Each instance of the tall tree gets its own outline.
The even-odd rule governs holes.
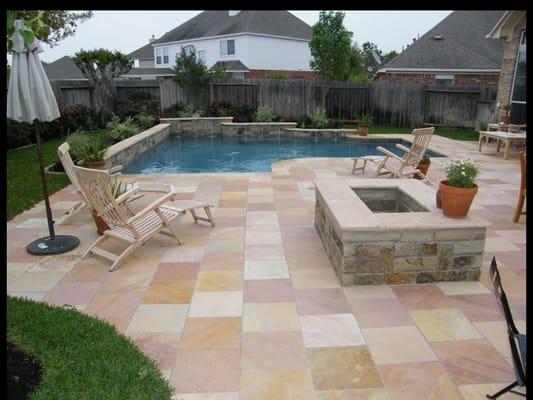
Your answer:
[[[92,11],[76,11],[54,10],[9,10],[7,13],[7,24],[8,52],[11,48],[10,38],[14,32],[13,23],[15,19],[23,19],[26,25],[35,37],[53,47],[67,37],[74,35],[79,24],[85,21],[93,16]]]
[[[341,12],[325,11],[320,11],[319,20],[312,28],[312,37],[309,45],[312,57],[310,64],[311,69],[319,74],[322,79],[333,81],[346,81],[350,74],[350,61],[353,54],[351,43],[352,34],[344,27],[343,22],[345,14]]]
[[[92,50],[81,50],[74,55],[73,60],[84,75],[88,79],[89,83],[94,90],[98,108],[101,112],[101,124],[103,125],[110,113],[107,110],[107,103],[113,99],[111,88],[112,79],[116,78],[130,71],[133,66],[133,61],[126,55],[118,51],[112,51],[102,48]]]
[[[175,73],[173,79],[183,87],[196,87],[206,85],[210,80],[217,79],[224,79],[226,75],[224,68],[218,65],[210,69],[208,69],[204,62],[200,60],[198,60],[194,51],[188,52],[182,47],[180,54],[176,58],[175,66],[171,69]]]
[[[363,54],[355,42],[351,48],[349,67],[349,72],[347,80],[351,82],[366,82],[370,81],[366,72],[364,63]]]
[[[365,70],[369,77],[372,77],[379,68],[394,58],[398,53],[393,50],[389,52],[384,54],[378,47],[375,43],[369,42],[365,42],[362,46],[362,52],[363,62],[365,66]]]

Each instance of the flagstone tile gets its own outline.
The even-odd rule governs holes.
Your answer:
[[[430,309],[435,309],[452,308],[453,304],[449,299],[436,285],[432,284],[427,285],[423,284],[419,284],[417,285],[393,286],[392,289],[395,293],[400,301],[407,310]]]
[[[207,245],[205,249],[205,254],[218,254],[222,252],[224,253],[243,252],[244,250],[244,239],[233,240],[227,240],[221,239],[219,240],[210,240]]]
[[[141,301],[142,297],[142,293],[130,292],[124,292],[106,293],[101,291],[96,293],[88,305],[84,308],[84,312],[102,319],[115,326],[118,331],[123,332],[126,330],[131,318]]]
[[[439,342],[432,344],[435,352],[457,385],[466,384],[475,384],[482,383],[499,382],[507,384],[514,381],[513,367],[507,363],[491,345],[485,340],[466,340],[462,341]]]
[[[187,320],[180,344],[180,348],[192,350],[209,349],[219,349],[240,348],[241,342],[241,318],[237,317],[222,317],[218,318],[190,318]]]
[[[351,301],[351,306],[354,314],[361,328],[368,328],[394,326],[404,326],[413,325],[414,321],[401,303],[396,298],[375,298],[373,299],[363,299]]]
[[[459,281],[452,282],[437,282],[436,284],[443,293],[448,296],[455,295],[466,295],[483,294],[487,294],[492,293],[481,282]]]
[[[155,362],[160,369],[165,370],[171,370],[173,367],[176,359],[180,337],[180,333],[132,333],[128,335],[140,349],[143,353]]]
[[[239,400],[239,392],[225,392],[221,393],[179,393],[172,396],[171,400]]]
[[[84,305],[89,303],[89,302],[99,289],[101,285],[101,282],[61,282],[52,290],[48,293],[45,299],[49,304],[60,305]]]
[[[339,288],[341,287],[335,272],[331,269],[293,269],[290,273],[293,286],[295,289],[318,288]]]
[[[182,332],[184,327],[189,305],[183,304],[140,304],[133,315],[126,332],[166,333]]]
[[[298,312],[299,315],[318,314],[337,314],[350,313],[351,309],[341,288],[322,288],[320,289],[299,289],[295,290],[296,303]]]
[[[482,334],[496,349],[503,357],[511,357],[511,353],[506,323],[503,321],[485,321],[481,322],[473,322],[474,325]],[[515,324],[520,333],[526,334],[526,325],[525,321],[515,320]]]
[[[484,384],[461,385],[457,386],[464,399],[465,400],[485,400],[487,399],[486,395],[488,394],[492,395],[504,388],[508,384],[494,383],[488,383]],[[507,400],[522,400],[526,397],[508,392],[500,398]],[[513,390],[525,393],[525,389],[517,387],[513,389]]]
[[[156,282],[160,282],[182,280],[196,280],[200,266],[200,263],[161,263],[152,279],[152,283]]]
[[[262,279],[260,280],[244,280],[244,302],[251,303],[258,303],[289,302],[295,302],[294,291],[290,279]]]
[[[204,255],[205,249],[201,246],[189,246],[186,245],[182,246],[176,246],[168,247],[161,258],[161,262],[165,263],[190,262],[194,263],[197,262],[201,262]]]
[[[246,369],[271,369],[294,368],[303,368],[308,367],[308,363],[302,336],[300,332],[244,332],[242,342],[242,363],[241,368]]]
[[[191,300],[195,285],[195,280],[180,280],[178,281],[162,281],[150,283],[146,291],[142,301],[143,304],[189,304]]]
[[[362,333],[371,353],[372,357],[377,365],[417,362],[437,361],[437,357],[418,329],[414,326],[404,326],[400,327],[374,328],[362,329]]]
[[[291,331],[300,329],[295,303],[244,303],[243,316],[243,332],[281,331]]]
[[[231,350],[183,350],[179,351],[171,379],[173,385],[178,392],[190,393],[199,392],[234,392],[239,390],[240,374],[240,350],[229,349]]]
[[[418,327],[428,341],[432,342],[454,340],[480,339],[484,336],[476,329],[460,310],[456,309],[435,309],[433,310],[413,310],[409,312]]]
[[[393,290],[391,286],[387,285],[368,285],[363,286],[359,285],[359,286],[344,287],[342,288],[349,302],[352,302],[356,300],[375,299],[397,299],[397,297]]]
[[[245,249],[245,253],[246,261],[252,261],[275,260],[281,260],[285,259],[283,247],[280,245],[247,245]]]
[[[243,274],[242,271],[233,271],[200,271],[197,283],[196,290],[200,292],[207,291],[234,291],[242,289]]]
[[[189,313],[189,317],[229,317],[233,316],[240,317],[243,311],[243,295],[242,291],[224,291],[222,292],[195,292],[192,299]]]
[[[306,347],[330,347],[353,346],[361,345],[365,343],[362,333],[353,315],[351,314],[325,314],[323,315],[307,315],[299,317],[303,335],[304,341]]]
[[[386,387],[388,388],[391,394],[391,398],[395,400],[404,400],[417,399],[438,400],[442,399],[453,400],[463,400],[461,395],[454,383],[448,375],[445,368],[439,362],[426,362],[422,363],[413,363],[394,365],[383,365],[379,367],[382,376]]]
[[[488,294],[458,295],[449,296],[454,305],[463,312],[470,321],[493,321],[502,320],[504,317],[499,303],[494,294],[490,293]]]
[[[67,272],[73,269],[75,265],[79,260],[79,256],[65,255],[57,255],[55,256],[45,256],[38,262],[33,265],[30,270],[36,272],[40,271]]]
[[[281,259],[279,260],[250,260],[245,262],[244,275],[244,279],[248,280],[255,279],[285,279],[289,278],[289,272],[285,260]]]
[[[244,255],[240,252],[235,252],[231,253],[206,254],[203,259],[200,265],[200,270],[243,270],[244,266]]]
[[[247,245],[279,245],[282,243],[282,239],[280,231],[262,232],[248,232],[247,230],[245,237],[245,241]]]
[[[275,370],[263,369],[251,369],[243,370],[241,374],[240,385],[241,389],[240,394],[240,400],[311,400],[315,399],[311,374],[309,369],[299,368],[293,369],[279,369]]]
[[[375,365],[366,346],[352,346],[348,347],[335,347],[311,348],[307,350],[311,365],[314,385],[316,390],[324,390],[368,388],[378,388],[383,386],[379,375]]]
[[[378,389],[360,389],[338,390],[316,391],[317,400],[391,400],[387,390],[383,388]]]
[[[24,263],[8,262],[6,266],[6,275],[7,283],[10,284],[12,283],[23,274],[31,268],[34,264],[35,263]]]
[[[69,272],[65,276],[63,282],[103,282],[110,276],[109,265],[105,260],[98,259],[89,258],[91,259],[79,260]]]
[[[244,227],[228,227],[218,228],[216,227],[211,230],[210,236],[210,240],[240,240],[240,241],[244,240],[245,231]]]
[[[47,296],[48,292],[35,292],[15,291],[9,291],[9,288],[7,294],[10,296],[17,297],[26,298],[37,301],[41,301]]]
[[[23,274],[16,280],[12,284],[8,285],[8,292],[14,291],[39,292],[49,292],[62,280],[66,273],[64,272],[47,272],[41,271],[37,272],[29,271]]]

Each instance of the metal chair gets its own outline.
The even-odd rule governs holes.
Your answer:
[[[509,341],[514,369],[516,378],[516,381],[507,386],[493,395],[486,395],[490,399],[496,399],[504,393],[509,392],[526,397],[526,394],[510,390],[517,386],[521,386],[526,387],[526,335],[520,334],[514,323],[509,304],[501,283],[501,278],[497,266],[495,257],[493,257],[490,267],[490,278],[494,288],[495,294],[502,307],[506,322]]]

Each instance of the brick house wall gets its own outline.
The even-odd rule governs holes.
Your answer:
[[[414,83],[431,85],[435,83],[435,74],[403,73],[381,73],[376,76],[374,80],[378,82],[403,83]],[[499,81],[499,74],[450,74],[442,73],[446,75],[454,75],[454,85],[492,85],[497,86]]]
[[[309,71],[295,71],[261,70],[251,70],[245,73],[245,79],[267,79],[269,74],[272,73],[276,74],[282,73],[285,75],[285,79],[317,79],[316,73]]]
[[[521,31],[526,28],[526,15],[524,15],[520,21],[515,27],[509,41],[503,41],[504,47],[499,83],[498,87],[497,102],[503,105],[510,103],[510,99],[517,56]]]

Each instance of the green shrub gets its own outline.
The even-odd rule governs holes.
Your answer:
[[[231,116],[233,116],[233,121],[236,122],[253,122],[254,112],[254,110],[246,105],[240,105],[238,106],[233,106],[231,109]]]
[[[372,124],[372,120],[373,120],[372,116],[368,114],[363,114],[359,117],[358,122],[358,124],[363,125],[369,126]]]
[[[136,124],[143,130],[145,130],[150,128],[154,126],[156,122],[156,118],[152,115],[145,113],[141,113],[134,115],[133,118]]]
[[[7,130],[6,134],[7,148],[11,149],[19,147],[30,144],[34,142],[34,129],[27,123],[18,122],[7,118]]]
[[[332,129],[339,129],[343,128],[343,124],[341,120],[337,119],[330,119],[329,122],[328,127]]]
[[[449,186],[461,188],[471,188],[474,184],[474,180],[478,173],[478,168],[471,159],[463,160],[456,159],[458,160],[451,160],[446,164],[445,169]]]
[[[230,116],[231,114],[231,104],[230,104],[226,102],[221,102],[219,103],[213,102],[208,105],[207,114],[208,117],[219,117]]]
[[[81,147],[81,158],[85,161],[93,162],[98,161],[103,161],[105,153],[108,147],[108,143],[107,139],[105,135],[98,134],[88,136],[87,141]]]
[[[111,143],[115,143],[119,141],[123,140],[136,134],[140,132],[141,128],[135,124],[133,117],[127,117],[124,121],[120,121],[120,117],[113,115],[113,116],[106,126],[108,139]]]
[[[274,117],[271,106],[265,105],[261,107],[260,107],[257,112],[255,116],[255,120],[259,122],[269,122],[273,121]]]
[[[419,162],[419,164],[424,165],[430,164],[430,157],[426,154],[424,154],[424,156],[422,158]]]
[[[69,152],[74,162],[81,160],[82,158],[83,149],[86,145],[88,141],[89,135],[80,130],[78,130],[68,136],[66,140],[70,147]]]
[[[167,118],[174,118],[179,117],[179,114],[183,111],[184,107],[185,106],[181,103],[177,103],[162,111],[162,117]]]
[[[178,117],[183,118],[199,118],[203,116],[203,112],[199,110],[195,110],[193,106],[188,104],[184,106],[183,107],[182,111],[178,112]]]
[[[320,107],[317,107],[317,108],[311,119],[312,128],[321,129],[328,128],[329,126],[329,121],[326,114],[326,110]]]
[[[297,127],[300,128],[310,128],[312,125],[312,120],[308,115],[304,115],[300,117],[297,122]]]

